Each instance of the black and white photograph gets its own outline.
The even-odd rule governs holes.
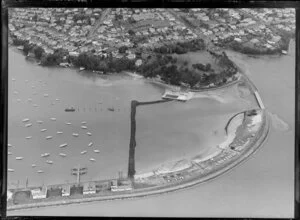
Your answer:
[[[7,154],[7,216],[108,216],[141,217],[229,217],[294,218],[295,117],[295,8],[138,8],[120,7],[116,8],[10,7],[8,13],[8,121]]]

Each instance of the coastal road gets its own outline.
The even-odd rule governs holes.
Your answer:
[[[100,17],[96,22],[94,25],[94,26],[90,31],[89,36],[88,34],[88,38],[90,38],[94,37],[96,31],[100,26],[103,22],[107,15],[110,13],[111,9],[109,8],[106,9],[102,12]]]

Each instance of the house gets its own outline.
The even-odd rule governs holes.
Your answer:
[[[41,187],[34,189],[31,190],[32,198],[35,199],[43,199],[47,197],[47,187],[45,186],[43,187],[41,189]]]

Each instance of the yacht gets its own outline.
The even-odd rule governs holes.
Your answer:
[[[56,121],[56,118],[50,118],[50,120],[55,121]]]
[[[93,134],[89,132],[85,133],[90,136]]]
[[[44,171],[42,170],[38,170],[37,173],[44,173]]]
[[[33,125],[30,123],[28,124],[26,124],[25,127],[29,127]]]
[[[26,139],[31,139],[33,137],[31,136],[27,136]]]
[[[22,157],[16,157],[16,160],[22,160],[24,158]]]
[[[37,123],[42,124],[43,122],[44,121],[38,120]]]
[[[36,164],[33,164],[30,166],[35,167],[36,167]]]
[[[41,132],[43,132],[47,131],[47,129],[41,129]]]
[[[52,136],[47,136],[46,139],[52,139]]]
[[[98,150],[94,150],[95,153],[100,153],[100,151]]]
[[[92,162],[96,161],[94,158],[90,158],[90,161],[94,161]]]
[[[85,151],[82,151],[81,154],[86,154],[87,153],[86,149]]]
[[[88,147],[91,147],[93,144],[93,142],[90,142],[88,145]]]
[[[21,121],[23,122],[27,122],[31,119],[26,118]]]
[[[46,160],[46,163],[51,164],[53,164],[53,161],[49,160]]]
[[[66,157],[66,154],[62,153],[59,153],[60,156],[65,157]]]
[[[80,136],[79,135],[78,133],[73,133],[72,135],[76,137]]]
[[[40,157],[47,157],[51,154],[49,153],[45,153],[40,155],[42,156]]]
[[[60,131],[57,131],[57,134],[62,134],[64,132]]]
[[[87,129],[87,127],[85,126],[81,126],[82,129]]]
[[[59,146],[60,148],[68,146],[67,145],[67,143],[63,143],[65,144],[62,144]]]
[[[14,172],[14,169],[12,169],[8,168],[8,172]]]

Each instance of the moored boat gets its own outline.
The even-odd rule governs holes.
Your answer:
[[[109,111],[113,111],[116,110],[112,107],[113,108],[108,108]]]
[[[22,160],[24,158],[22,157],[16,157],[16,160]]]
[[[66,108],[65,111],[68,112],[74,112],[75,110],[75,108],[73,107],[68,107],[70,108]]]
[[[40,157],[47,157],[51,154],[49,153],[45,153],[40,155],[42,156]]]
[[[13,155],[11,154],[13,153],[8,151],[8,155]]]
[[[71,123],[70,122],[66,122],[67,125],[71,125]]]
[[[51,119],[49,120],[56,121],[56,118],[52,117],[54,118],[49,118]]]
[[[60,148],[65,147],[69,144],[65,143],[63,144],[62,144],[59,146]]]
[[[27,122],[31,119],[28,118],[26,118],[21,121],[23,122]]]
[[[90,158],[90,161],[95,162],[93,161],[97,161],[93,158]]]
[[[62,153],[60,153],[58,154],[62,157],[66,157],[66,154]]]
[[[72,134],[74,137],[78,137],[80,135],[78,133],[74,133]]]
[[[36,164],[33,164],[30,166],[35,167],[36,167]]]
[[[85,151],[82,151],[81,154],[86,154],[87,153],[86,149]]]
[[[49,164],[53,164],[53,161],[49,160],[46,160],[46,163]]]
[[[8,168],[8,172],[14,172],[14,169]]]
[[[43,132],[47,131],[47,129],[41,129],[41,132]]]
[[[10,144],[7,144],[8,147],[14,147]]]
[[[90,136],[93,134],[89,132],[85,133]]]
[[[43,122],[44,121],[38,120],[37,123],[42,124]]]
[[[88,122],[84,121],[80,123],[85,124]]]
[[[35,107],[38,107],[38,105],[36,104],[32,105]]]
[[[88,145],[88,147],[91,147],[93,144],[93,142],[90,142]]]
[[[33,137],[31,136],[27,136],[26,139],[31,139]]]
[[[48,94],[44,94],[44,97],[48,97],[49,95]]]
[[[100,153],[100,150],[96,150],[98,149],[94,150],[95,153]]]
[[[38,170],[37,173],[44,173],[44,171],[42,170]]]
[[[85,126],[81,126],[82,129],[87,129],[87,127]]]
[[[57,134],[63,134],[63,132],[61,131],[57,131]]]
[[[28,124],[26,124],[25,127],[29,127],[33,125],[30,123]]]
[[[54,137],[52,136],[47,136],[46,139],[52,139]]]

